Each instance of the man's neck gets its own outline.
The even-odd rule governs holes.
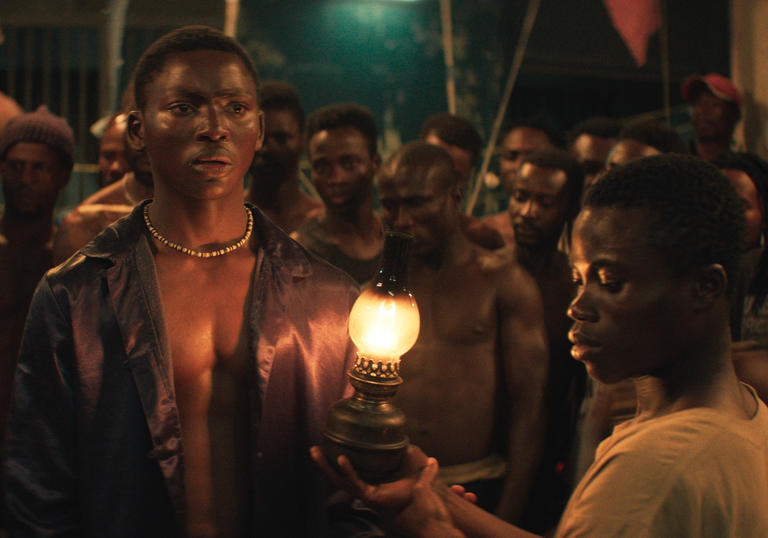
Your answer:
[[[536,275],[555,267],[554,260],[558,253],[557,246],[557,242],[550,245],[545,245],[537,248],[533,248],[527,245],[515,243],[515,252],[517,261],[532,275]]]
[[[26,218],[16,215],[6,209],[0,221],[0,229],[7,240],[12,243],[25,243],[31,245],[44,245],[50,241],[53,233],[53,210],[44,212],[44,215],[36,218]]]
[[[226,243],[242,236],[246,230],[247,218],[244,203],[243,191],[239,189],[231,195],[217,199],[194,199],[169,196],[156,188],[155,197],[149,208],[150,219],[153,225],[163,237],[175,241],[185,247],[195,249],[204,248],[210,245]]]
[[[359,206],[354,212],[346,213],[339,213],[327,210],[321,220],[321,224],[326,230],[329,235],[334,236],[354,235],[364,239],[374,239],[383,236],[383,230],[380,218],[376,214],[373,210],[371,201],[369,200]]]
[[[754,413],[754,405],[736,376],[730,356],[730,335],[727,327],[721,327],[718,334],[704,342],[704,338],[700,338],[698,343],[693,343],[683,357],[678,358],[673,364],[652,375],[634,378],[637,392],[638,404],[637,420],[641,421],[696,407],[712,408],[731,413],[748,419]]]
[[[294,169],[285,177],[277,180],[261,181],[256,177],[252,177],[249,195],[249,200],[260,208],[266,210],[276,213],[281,213],[291,208],[301,194],[299,187],[298,169]]]
[[[696,150],[698,155],[703,159],[709,161],[714,159],[720,155],[729,151],[730,147],[730,139],[727,140],[723,139],[718,140],[716,139],[708,139],[704,140],[698,140],[696,144]]]
[[[464,262],[472,255],[473,249],[473,245],[465,235],[457,228],[436,248],[430,252],[424,254],[414,258],[412,265],[416,271],[426,269],[432,271],[439,271],[444,268],[460,264]]]
[[[142,200],[152,198],[154,191],[152,184],[147,184],[139,180],[133,172],[127,172],[122,179],[123,183],[124,193],[125,193],[128,205],[134,205]]]

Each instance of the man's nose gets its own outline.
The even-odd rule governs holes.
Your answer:
[[[392,224],[395,229],[398,230],[408,229],[413,223],[412,216],[410,210],[406,208],[401,207],[396,210],[395,218]]]
[[[573,299],[567,310],[567,314],[572,320],[577,321],[596,322],[598,318],[596,311],[590,304],[584,289],[582,288]]]
[[[31,185],[35,184],[37,180],[37,176],[34,165],[28,163],[23,165],[23,168],[21,176],[22,183],[27,185]]]
[[[536,205],[533,200],[529,198],[529,199],[525,201],[521,210],[521,215],[532,218],[536,216],[537,212],[536,209]]]
[[[120,160],[121,159],[116,159],[109,163],[108,170],[108,175],[115,177],[121,177],[124,172],[124,168]]]
[[[209,141],[217,142],[228,139],[229,133],[225,124],[225,120],[223,116],[224,112],[217,110],[217,108],[212,106],[208,108],[207,112],[204,116],[204,123],[199,134],[199,138]]]

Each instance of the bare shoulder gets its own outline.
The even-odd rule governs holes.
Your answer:
[[[53,249],[54,263],[58,264],[66,259],[80,248],[86,244],[108,226],[120,218],[130,213],[132,207],[127,205],[107,204],[89,204],[79,206],[72,211],[64,218],[59,226],[55,236]]]
[[[498,279],[502,282],[506,282],[511,279],[534,282],[532,277],[520,264],[517,260],[515,253],[514,246],[509,245],[501,249],[491,251],[478,248],[475,250],[478,262],[482,269],[488,276]]]
[[[104,187],[91,195],[81,202],[80,207],[96,204],[126,204],[128,200],[125,193],[123,180],[120,180]]]
[[[478,250],[477,254],[479,263],[489,280],[493,282],[501,305],[513,308],[518,307],[523,303],[527,306],[536,305],[541,306],[541,296],[536,282],[530,274],[517,260],[515,255],[514,246],[510,245],[495,251]]]

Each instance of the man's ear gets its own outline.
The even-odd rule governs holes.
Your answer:
[[[126,132],[126,136],[127,142],[134,151],[145,151],[143,118],[141,112],[133,110],[128,114]]]
[[[259,151],[263,146],[265,135],[265,119],[263,110],[258,110],[258,121],[257,119],[259,135],[258,140],[255,151]]]
[[[373,157],[372,162],[372,166],[374,174],[375,175],[378,171],[381,165],[382,161],[380,154],[377,151]]]
[[[694,274],[693,289],[693,304],[694,310],[706,309],[722,296],[727,299],[728,279],[727,275],[722,265],[718,264],[710,264],[697,269]]]
[[[464,198],[464,194],[462,185],[457,184],[451,188],[450,194],[452,198],[461,209]]]

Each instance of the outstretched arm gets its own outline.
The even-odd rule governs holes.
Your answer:
[[[505,522],[478,507],[466,499],[474,496],[449,488],[437,479],[438,465],[434,458],[427,458],[418,447],[410,446],[404,464],[405,477],[394,482],[377,485],[367,484],[361,480],[347,459],[341,455],[339,459],[340,474],[336,473],[327,463],[319,447],[312,447],[312,458],[335,485],[346,490],[375,508],[393,508],[401,511],[396,520],[399,526],[411,535],[423,538],[455,538],[466,536],[496,538],[530,538],[535,536]]]

